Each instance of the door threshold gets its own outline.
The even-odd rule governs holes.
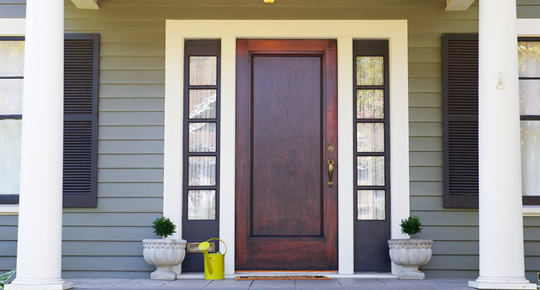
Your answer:
[[[374,272],[361,272],[350,274],[340,274],[336,271],[238,271],[233,274],[226,274],[225,278],[229,279],[233,279],[239,276],[272,276],[295,275],[312,275],[317,274],[326,276],[330,278],[346,278],[369,279],[396,279],[398,275],[395,275],[389,272],[388,273]],[[204,273],[197,272],[195,273],[181,273],[177,279],[204,279]]]

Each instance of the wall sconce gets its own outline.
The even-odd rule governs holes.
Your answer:
[[[504,88],[503,80],[503,76],[502,72],[499,72],[498,75],[498,82],[496,88],[498,90],[503,90]]]

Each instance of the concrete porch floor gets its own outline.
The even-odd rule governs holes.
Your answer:
[[[233,279],[228,279],[216,281],[209,281],[196,279],[188,280],[162,281],[146,279],[68,279],[67,281],[72,282],[75,289],[143,289],[147,290],[154,289],[180,289],[184,290],[199,289],[306,289],[367,289],[371,290],[380,289],[442,289],[446,290],[471,289],[467,287],[468,279],[429,279],[418,281],[412,281],[392,279],[348,278],[336,278],[329,280],[305,280],[283,281],[237,281]]]

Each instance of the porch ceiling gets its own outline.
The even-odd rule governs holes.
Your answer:
[[[432,8],[436,7],[449,10],[465,10],[476,0],[373,0],[277,0],[272,4],[266,4],[261,0],[154,0],[150,1],[146,0],[71,0],[77,8],[84,9],[99,9],[100,7],[137,6],[152,6],[157,7],[161,6],[188,7],[280,7],[303,7],[307,8],[316,7],[364,7],[368,6],[377,7],[428,7]]]

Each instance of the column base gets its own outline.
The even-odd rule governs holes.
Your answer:
[[[25,282],[20,280],[16,279],[10,284],[5,285],[5,290],[34,290],[32,289],[41,290],[62,290],[69,289],[73,288],[73,284],[70,282],[65,282],[64,280],[44,281],[38,281],[34,280],[30,281],[26,280]]]
[[[523,278],[488,278],[480,277],[474,281],[469,281],[468,286],[473,288],[480,289],[537,289],[537,285],[533,283],[530,283],[527,279]]]

